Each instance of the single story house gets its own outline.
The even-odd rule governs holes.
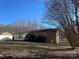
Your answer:
[[[39,42],[37,41],[41,42],[44,41],[42,42],[50,43],[54,43],[59,44],[60,42],[60,31],[57,29],[42,29],[40,30],[34,30],[30,32],[29,33],[29,34],[25,36],[25,40],[28,41],[32,41],[30,40],[34,41],[32,40]]]
[[[67,41],[64,36],[63,38],[59,29],[54,29],[56,28],[52,29],[44,29],[34,30],[24,33],[14,33],[13,36],[14,39],[12,40],[22,40],[27,41],[38,42],[42,42],[45,43],[43,42],[48,43],[53,43],[60,44],[62,42],[67,42]]]

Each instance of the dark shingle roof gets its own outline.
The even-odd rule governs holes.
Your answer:
[[[57,31],[59,29],[41,29],[39,30],[35,30],[31,31],[31,33],[34,32],[40,32],[51,31]]]

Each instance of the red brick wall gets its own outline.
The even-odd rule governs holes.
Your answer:
[[[43,31],[31,32],[34,34],[38,36],[38,35],[42,35],[46,37],[47,38],[46,41],[48,43],[50,43],[52,39],[53,40],[54,40],[55,43],[56,39],[56,31],[58,30],[50,30],[52,31],[49,30],[47,31]]]

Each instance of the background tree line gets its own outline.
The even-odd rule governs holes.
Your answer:
[[[40,24],[34,20],[28,19],[29,20],[25,20],[21,19],[22,20],[17,20],[16,22],[12,24],[4,25],[0,24],[0,32],[5,32],[5,31],[13,33],[21,33],[28,32],[32,30],[34,30],[46,28],[45,26]]]

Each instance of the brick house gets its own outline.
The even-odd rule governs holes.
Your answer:
[[[46,43],[54,43],[59,44],[60,42],[60,33],[58,29],[43,29],[39,30],[34,30],[28,33],[30,34],[34,34],[36,38],[37,37],[40,36],[40,35],[44,37],[46,38],[44,38]],[[39,37],[37,40],[41,40]],[[32,41],[34,39],[33,37]],[[30,39],[31,39],[31,38],[30,37]]]

